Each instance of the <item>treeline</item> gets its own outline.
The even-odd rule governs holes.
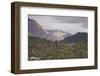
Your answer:
[[[85,58],[89,55],[86,54],[88,54],[87,49],[88,51],[87,46],[87,42],[79,42],[70,44],[63,41],[59,42],[61,41],[58,42],[58,41],[53,42],[46,39],[42,39],[37,37],[33,37],[29,36],[28,39],[28,52],[29,50],[28,54],[29,60],[31,60],[30,57],[35,57],[40,58],[40,60],[55,59],[68,59],[81,58]]]

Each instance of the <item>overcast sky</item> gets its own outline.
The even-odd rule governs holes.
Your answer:
[[[82,17],[68,16],[51,16],[37,15],[28,15],[29,18],[33,19],[39,23],[44,29],[51,30],[61,30],[65,32],[67,32],[73,34],[77,33],[78,32],[87,32],[88,28],[88,18],[86,17]]]

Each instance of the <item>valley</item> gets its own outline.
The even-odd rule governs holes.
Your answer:
[[[53,30],[43,29],[41,25],[39,23],[32,19],[28,19],[28,26],[29,24],[28,29],[28,60],[42,60],[57,59],[70,59],[83,58],[87,58],[88,56],[88,44],[87,46],[88,42],[87,44],[88,40],[88,33],[84,32],[78,32],[75,34],[71,34],[71,33],[60,30]]]

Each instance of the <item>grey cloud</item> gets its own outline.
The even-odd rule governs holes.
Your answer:
[[[85,28],[88,28],[88,17],[75,17],[69,16],[65,16],[63,17],[52,17],[54,18],[56,22],[61,23],[82,23],[82,25],[81,26]]]
[[[87,32],[88,28],[88,17],[82,17],[68,16],[55,16],[51,15],[53,16],[47,15],[29,15],[28,17],[35,20],[36,21],[40,24],[41,24],[41,26],[45,29],[52,29],[50,30],[54,29],[52,30],[56,29],[64,31],[71,33],[83,32]]]

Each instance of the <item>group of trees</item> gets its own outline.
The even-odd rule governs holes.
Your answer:
[[[29,37],[28,42],[28,47],[29,53],[28,51],[29,57],[29,61],[31,56],[32,58],[32,56],[35,57],[40,58],[40,60],[53,59],[66,59],[81,58],[86,58],[87,56],[87,49],[88,51],[87,46],[87,42],[79,42],[71,44],[67,43],[63,41],[64,42],[60,41],[62,42],[58,41],[60,42],[57,41],[53,42],[46,39],[39,38],[37,37],[33,37],[29,36],[28,39]]]

